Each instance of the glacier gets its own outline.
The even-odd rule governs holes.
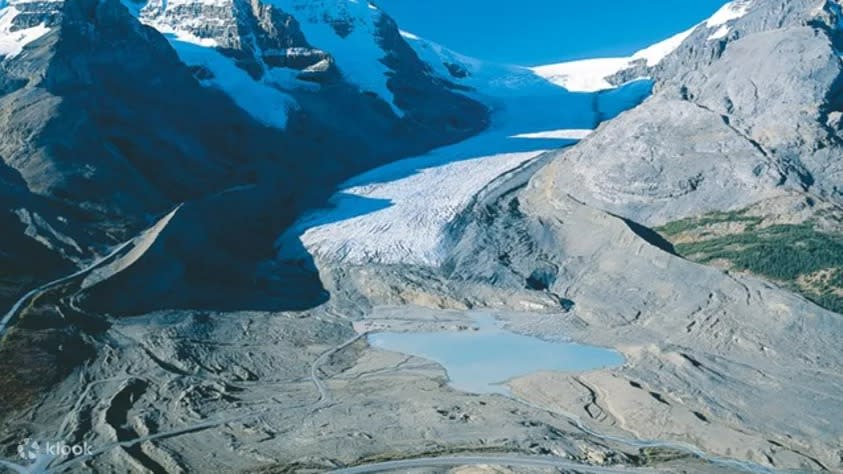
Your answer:
[[[491,63],[464,56],[405,32],[406,36],[421,57],[444,75],[452,72],[442,64],[459,65],[465,72],[464,77],[449,78],[474,89],[470,94],[486,103],[495,110],[490,128],[479,135],[459,143],[434,150],[424,155],[401,160],[369,171],[344,182],[330,200],[330,207],[308,213],[278,239],[276,244],[279,260],[303,259],[302,248],[317,259],[353,264],[400,264],[439,266],[445,257],[446,227],[491,182],[526,165],[549,151],[574,144],[586,137],[601,122],[639,103],[650,93],[649,81],[636,81],[610,92],[592,93],[571,92],[540,77],[527,68]]]

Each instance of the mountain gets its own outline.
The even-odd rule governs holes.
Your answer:
[[[656,225],[710,211],[736,210],[789,189],[811,192],[819,197],[840,202],[841,177],[840,140],[836,117],[840,115],[841,67],[838,51],[838,10],[833,2],[802,1],[796,2],[733,2],[708,21],[691,30],[676,51],[645,71],[635,72],[657,78],[656,94],[639,108],[607,126],[542,174],[588,203],[645,224]]]
[[[0,396],[3,416],[71,373],[98,345],[97,334],[110,324],[107,316],[176,308],[247,309],[303,309],[323,302],[327,296],[311,267],[273,264],[275,238],[304,210],[324,201],[336,184],[362,170],[472,136],[488,126],[488,107],[464,95],[461,88],[438,77],[406,44],[389,16],[354,2],[310,3],[219,2],[183,4],[122,3],[116,0],[0,1],[0,218],[4,231],[0,239],[0,302],[9,309],[0,320],[0,370],[6,384],[20,389]],[[36,296],[57,289],[59,307],[31,303]],[[383,64],[365,78],[353,60],[364,52],[371,55],[363,70]],[[92,270],[100,270],[96,278],[84,279]],[[206,25],[190,31],[189,24]]]
[[[537,194],[563,188],[584,203],[665,232],[683,256],[772,279],[831,310],[842,311],[839,260],[830,249],[839,248],[843,177],[840,118],[843,69],[840,58],[841,12],[837,3],[817,1],[771,2],[758,1],[728,3],[714,18],[693,29],[675,51],[654,67],[632,73],[656,77],[655,94],[636,109],[605,126],[577,148],[563,154],[535,178]],[[630,77],[629,72],[620,72],[615,79]]]
[[[432,134],[475,130],[482,121],[483,110],[452,92],[453,86],[429,73],[430,67],[419,59],[403,40],[394,21],[371,3],[339,0],[246,2],[242,1],[156,1],[133,3],[127,1],[127,5],[143,23],[152,26],[166,36],[183,61],[198,72],[201,81],[225,91],[242,107],[259,120],[270,125],[285,127],[288,114],[304,109],[310,114],[326,113],[319,120],[330,121],[339,113],[365,111],[365,99],[373,99],[367,106],[376,110],[380,120],[397,119],[404,127],[422,123]],[[314,101],[325,104],[317,107]]]
[[[4,302],[28,285],[103,254],[106,247],[128,239],[180,203],[192,201],[187,208],[202,207],[202,199],[233,187],[256,184],[250,221],[262,224],[244,226],[217,207],[202,210],[223,229],[244,229],[253,241],[265,234],[265,255],[271,255],[272,234],[277,234],[305,202],[315,202],[341,179],[372,166],[470,136],[487,126],[487,107],[462,95],[460,88],[434,75],[402,39],[393,20],[369,4],[353,2],[168,2],[133,3],[81,1],[32,2],[12,0],[0,9],[0,95],[3,210],[17,232],[7,236],[4,245]],[[214,237],[205,253],[252,261],[257,258],[228,234]],[[189,274],[208,274],[194,265],[208,260],[183,246],[174,259],[182,261]],[[272,209],[264,205],[269,202],[290,202],[294,195],[296,205]]]
[[[841,7],[832,0],[735,0],[685,32],[631,55],[528,68],[474,59],[400,29],[376,4],[359,0],[269,0],[0,2],[0,207],[0,258],[9,310],[0,321],[0,436],[0,469],[112,472],[301,472],[430,469],[457,464],[632,472],[840,472],[843,425],[829,414],[842,412],[843,217],[840,176]],[[445,334],[444,352],[467,358],[467,372],[509,370],[509,336],[611,354],[624,363],[591,370],[524,372],[495,386],[494,393],[467,393],[454,386],[450,363],[421,347]],[[31,439],[93,445],[91,456],[28,455]],[[406,354],[378,347],[379,334],[422,341]],[[545,352],[525,355],[540,364]]]

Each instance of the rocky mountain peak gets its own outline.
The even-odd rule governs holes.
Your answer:
[[[379,19],[383,13],[373,4],[365,0],[275,0],[276,4],[294,14],[300,21],[315,24],[324,23],[329,24],[336,34],[343,38],[349,37],[356,29],[362,29],[371,34],[375,33]]]
[[[617,81],[645,75],[655,79],[655,95],[639,107],[606,126],[579,147],[565,154],[567,159],[541,173],[554,179],[545,182],[587,198],[588,203],[640,222],[657,225],[702,211],[740,208],[787,190],[809,191],[823,198],[840,201],[843,188],[843,162],[838,158],[843,148],[839,116],[843,102],[843,63],[840,56],[840,3],[832,0],[741,0],[725,5],[720,11],[690,31],[686,38],[655,67],[629,69],[614,77]]]

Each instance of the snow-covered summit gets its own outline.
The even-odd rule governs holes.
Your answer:
[[[204,71],[203,83],[220,88],[251,114],[266,124],[284,128],[288,112],[299,107],[290,92],[301,89],[318,90],[331,74],[337,74],[346,82],[357,87],[361,93],[369,93],[383,100],[399,118],[405,115],[388,83],[395,73],[384,61],[394,53],[382,45],[385,25],[382,11],[366,0],[257,0],[251,3],[232,0],[123,0],[141,21],[166,35],[185,63]]]
[[[678,49],[689,37],[700,29],[713,30],[708,37],[709,41],[726,37],[729,32],[729,24],[746,15],[750,10],[754,0],[735,0],[725,5],[712,16],[689,29],[677,34],[672,37],[641,50],[628,57],[600,58],[566,62],[535,67],[532,71],[554,83],[573,91],[592,92],[612,88],[613,86],[608,79],[618,73],[638,66],[651,67],[657,66],[669,55]]]
[[[746,15],[749,11],[753,0],[736,0],[726,4],[711,17],[705,21],[705,26],[710,29],[717,28],[708,38],[708,40],[716,40],[726,37],[730,31],[729,23]]]

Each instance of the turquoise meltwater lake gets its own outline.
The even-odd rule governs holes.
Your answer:
[[[618,352],[598,347],[566,342],[552,342],[507,331],[491,316],[475,316],[475,330],[416,333],[408,332],[389,332],[373,333],[368,336],[369,345],[376,348],[420,357],[437,362],[446,369],[452,388],[471,393],[491,393],[510,394],[504,383],[513,378],[541,371],[580,372],[622,365],[625,360]]]

